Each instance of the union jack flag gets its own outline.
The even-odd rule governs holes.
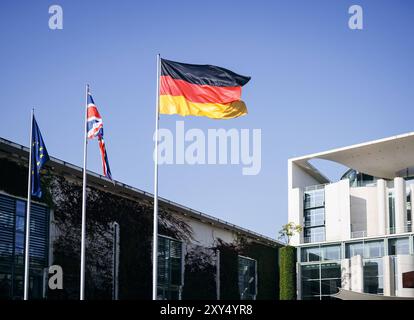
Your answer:
[[[112,176],[111,173],[107,154],[104,140],[103,123],[102,119],[95,104],[91,94],[88,89],[87,106],[87,135],[88,139],[98,138],[99,145],[101,156],[102,161],[103,175],[112,180]]]

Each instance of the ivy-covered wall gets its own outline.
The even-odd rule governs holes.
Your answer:
[[[215,250],[213,249],[197,245],[188,245],[185,260],[185,264],[184,285],[182,295],[182,299],[195,300],[212,300],[216,299],[217,295],[216,285],[217,259]]]
[[[291,246],[287,246],[279,249],[280,255],[280,300],[296,300],[296,249]]]
[[[241,242],[241,254],[256,260],[257,262],[258,286],[258,293],[256,298],[259,300],[276,300],[279,294],[278,259],[278,248],[268,246],[255,242],[248,242],[243,239]]]
[[[118,222],[120,229],[119,282],[119,299],[151,299],[152,264],[151,260],[152,248],[152,220],[153,210],[152,199],[133,200],[107,191],[88,186],[87,212],[86,293],[87,299],[111,299],[112,295],[113,232],[111,223]],[[197,242],[190,226],[178,217],[182,215],[174,209],[161,204],[159,233],[164,235],[183,240],[187,247],[185,261],[184,286],[182,292],[182,299],[216,299],[217,291],[217,253],[220,252],[220,295],[223,300],[240,300],[238,284],[238,255],[242,254],[257,260],[258,276],[258,299],[277,299],[279,294],[277,255],[277,248],[246,240],[243,236],[232,243],[227,243],[217,238],[215,247],[209,248],[192,244]],[[46,203],[53,209],[55,236],[53,243],[53,260],[51,264],[59,264],[64,269],[63,290],[49,290],[48,299],[79,299],[79,280],[82,188],[81,182],[66,178],[46,168],[42,174],[43,198],[37,200]],[[19,197],[26,197],[27,169],[24,164],[2,158],[0,162],[0,190]]]

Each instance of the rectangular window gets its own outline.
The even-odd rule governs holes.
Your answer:
[[[372,258],[383,257],[384,255],[384,242],[382,241],[366,241],[368,242],[364,242],[352,243],[346,244],[346,257],[349,258],[359,255],[364,258]]]
[[[180,291],[182,284],[182,242],[162,236],[158,236],[158,300],[178,300],[180,296]]]
[[[389,255],[396,255],[405,254],[409,254],[409,238],[396,238],[394,239],[390,239],[388,240],[389,246]]]
[[[305,227],[322,226],[325,224],[325,211],[323,207],[322,208],[318,208],[308,209],[305,210],[304,219],[304,223]]]
[[[7,297],[13,299],[21,299],[23,294],[22,289],[25,241],[25,231],[26,201],[12,197],[0,194],[0,297]],[[36,203],[32,203],[31,208],[30,257],[30,296],[35,299],[39,299],[43,297],[43,290],[39,284],[43,284],[43,270],[48,264],[49,240],[49,211],[47,207]]]
[[[394,192],[392,191],[388,193],[389,209],[389,225],[390,231],[389,229],[390,234],[394,234],[395,232],[395,205]]]
[[[304,191],[304,207],[305,209],[312,208],[323,207],[325,202],[324,187],[322,186],[316,186],[314,190],[309,190],[309,189]]]
[[[305,228],[304,231],[304,235],[305,241],[306,243],[319,242],[325,241],[325,227],[323,226],[324,227],[319,227]]]
[[[301,261],[304,262],[328,261],[331,260],[341,260],[341,246],[339,245],[329,245],[329,246],[307,247],[301,249]]]
[[[322,259],[320,249],[319,247],[312,247],[308,248],[302,248],[301,251],[301,258],[302,262],[312,262],[321,261]]]
[[[256,267],[257,263],[256,260],[250,258],[239,256],[238,259],[238,276],[239,288],[240,296],[241,300],[255,300],[257,292],[256,293],[257,283],[257,272]]]
[[[332,295],[338,292],[338,290],[341,286],[341,267],[339,263],[323,263],[321,264],[302,265],[301,270],[302,299],[307,300],[313,300],[332,299]]]
[[[323,258],[323,260],[340,260],[341,258],[341,246],[339,245],[330,245],[332,246],[327,246],[321,247]]]
[[[374,294],[383,294],[383,264],[382,259],[370,259],[365,261],[364,262],[363,270],[364,276],[364,292]]]

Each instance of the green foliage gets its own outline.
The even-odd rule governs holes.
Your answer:
[[[279,253],[280,259],[279,263],[280,273],[280,300],[296,300],[296,249],[291,246],[287,246],[279,249]]]
[[[278,299],[279,293],[279,285],[278,262],[278,248],[268,246],[255,242],[251,242],[241,241],[241,245],[240,254],[251,258],[257,260],[258,288],[258,294],[256,298],[259,300],[274,300]]]
[[[293,222],[290,222],[282,226],[282,228],[279,232],[279,239],[281,239],[285,241],[289,246],[291,238],[291,237],[295,235],[296,234],[301,233],[303,229],[301,225],[297,225]]]
[[[185,276],[182,297],[185,301],[187,299],[196,300],[215,300],[217,296],[216,289],[216,267],[212,259],[215,255],[214,250],[200,246],[195,246],[192,250],[188,250],[185,260]]]
[[[240,298],[239,290],[238,285],[238,250],[237,246],[233,244],[229,244],[219,239],[218,244],[216,248],[220,251],[220,296],[221,300],[239,300]]]

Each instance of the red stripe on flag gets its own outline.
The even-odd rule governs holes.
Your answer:
[[[206,85],[200,85],[192,84],[183,80],[173,78],[169,76],[160,76],[160,95],[183,96],[189,101],[197,103],[217,103],[224,104],[240,100],[241,94],[241,87],[222,87]]]
[[[88,118],[90,117],[94,117],[101,118],[101,117],[96,107],[97,106],[89,106],[87,109],[87,114]]]

